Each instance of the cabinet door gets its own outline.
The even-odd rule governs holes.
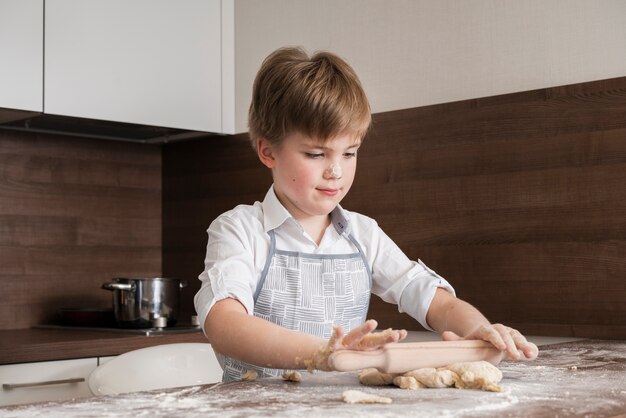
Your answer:
[[[43,99],[43,0],[0,0],[0,55],[2,62],[0,66],[0,107],[32,111],[42,111]]]
[[[93,0],[47,0],[45,14],[46,45],[44,113],[203,131],[221,132],[221,67],[220,0]]]
[[[2,387],[0,394],[0,405],[10,405],[53,400],[64,400],[92,396],[86,381],[89,375],[97,366],[97,358],[82,359],[5,365],[0,366],[0,383]]]

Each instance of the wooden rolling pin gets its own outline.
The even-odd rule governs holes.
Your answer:
[[[333,353],[329,358],[330,365],[337,371],[350,371],[368,368],[374,368],[387,373],[402,373],[421,368],[430,367],[437,368],[460,362],[467,362],[484,360],[496,365],[503,359],[505,353],[499,350],[489,343],[481,340],[461,340],[459,341],[443,341],[408,343],[389,343],[379,350],[371,351],[363,351],[343,350]]]

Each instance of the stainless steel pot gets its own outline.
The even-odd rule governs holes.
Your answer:
[[[112,282],[102,284],[103,289],[112,291],[113,309],[116,322],[119,327],[126,328],[148,328],[172,326],[176,325],[180,302],[180,291],[187,283],[178,279],[157,277],[155,278],[115,278]]]

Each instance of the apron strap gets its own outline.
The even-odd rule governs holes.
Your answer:
[[[266,261],[259,281],[254,295],[254,303],[256,304],[257,300],[266,280],[267,274],[270,267],[272,258],[276,250],[276,240],[274,230],[270,230],[268,233],[270,237],[270,247]]]
[[[371,268],[367,259],[363,251],[361,246],[358,242],[353,236],[352,234],[348,234],[347,236],[357,249],[361,257],[367,271],[369,279],[369,283],[370,289],[371,291],[372,285],[372,273]]]

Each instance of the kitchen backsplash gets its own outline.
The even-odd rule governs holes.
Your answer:
[[[0,287],[0,329],[17,329],[55,321],[58,308],[78,308],[111,307],[111,293],[100,289],[100,284],[118,276],[161,275],[162,254],[161,235],[161,147],[115,142],[0,130]]]

